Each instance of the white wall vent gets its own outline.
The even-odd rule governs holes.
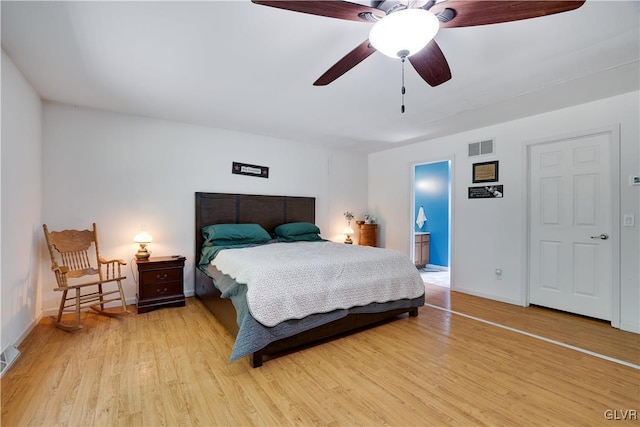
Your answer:
[[[5,349],[5,351],[0,354],[0,378],[4,375],[13,364],[20,355],[20,351],[14,346],[11,345]]]
[[[479,156],[493,154],[495,153],[494,142],[493,138],[488,140],[481,141],[470,143],[468,145],[468,153],[469,157]]]

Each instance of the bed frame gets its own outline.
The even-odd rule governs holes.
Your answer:
[[[315,223],[315,197],[298,197],[195,192],[195,294],[235,338],[238,331],[235,308],[229,299],[221,298],[211,279],[197,267],[203,240],[201,230],[204,225],[226,223],[259,223],[267,232],[272,233],[276,226],[290,222],[308,222]],[[312,342],[332,337],[389,319],[405,313],[412,317],[419,315],[416,307],[369,314],[350,314],[345,317],[316,328],[271,343],[259,351],[250,356],[251,367],[261,367],[264,356],[272,356]]]

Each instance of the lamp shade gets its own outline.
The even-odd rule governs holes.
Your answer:
[[[348,235],[346,236],[352,235],[354,234],[354,230],[349,226],[350,227],[346,227],[343,231],[343,234]]]
[[[148,243],[152,242],[152,236],[148,233],[144,231],[140,232],[134,236],[134,242],[137,243]]]
[[[436,16],[427,10],[410,8],[391,13],[374,24],[370,31],[369,40],[373,47],[385,55],[394,58],[414,55],[424,48],[435,36],[439,29],[439,22]]]

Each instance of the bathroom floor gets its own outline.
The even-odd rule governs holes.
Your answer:
[[[445,287],[450,287],[450,274],[449,270],[443,271],[430,268],[424,268],[420,269],[420,273],[424,282],[435,285]]]

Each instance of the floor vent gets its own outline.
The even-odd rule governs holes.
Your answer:
[[[469,157],[493,154],[495,153],[494,146],[494,142],[493,138],[488,140],[481,141],[470,143],[468,145],[468,153]]]
[[[11,345],[6,350],[0,354],[0,377],[2,377],[9,369],[17,359],[20,355],[20,351],[16,347]]]

